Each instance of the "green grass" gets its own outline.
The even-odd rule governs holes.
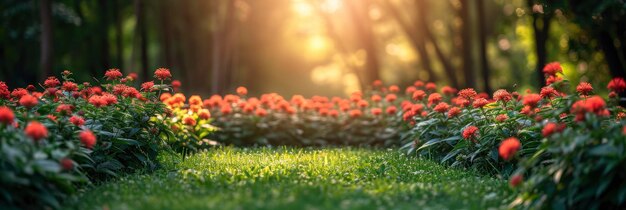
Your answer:
[[[184,161],[169,155],[163,157],[164,168],[154,173],[127,176],[86,190],[68,201],[67,209],[276,209],[485,209],[489,207],[506,207],[513,193],[507,185],[506,181],[480,176],[476,173],[448,168],[426,160],[408,157],[394,150],[348,149],[335,148],[329,149],[244,149],[222,148],[192,156]]]

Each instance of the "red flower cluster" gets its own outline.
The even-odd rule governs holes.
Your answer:
[[[626,81],[622,78],[614,78],[608,83],[607,88],[612,91],[619,93],[623,92],[626,88]]]
[[[473,99],[477,96],[477,92],[474,89],[470,88],[466,88],[468,89],[463,89],[458,92],[458,96],[468,100],[472,100]]]
[[[547,64],[546,64],[543,69],[543,73],[550,76],[554,76],[558,73],[562,73],[563,71],[561,66],[559,62],[552,62]]]
[[[537,107],[537,106],[539,102],[542,98],[541,95],[537,94],[529,94],[525,96],[524,96],[523,100],[523,104],[529,107],[533,108]]]
[[[81,127],[80,126],[84,125],[85,121],[82,117],[77,116],[73,116],[71,117],[70,117],[69,121],[76,126],[77,126]]]
[[[448,112],[448,118],[452,118],[457,116],[461,113],[461,109],[457,107],[452,107]]]
[[[165,68],[157,68],[154,73],[154,77],[159,80],[169,80],[172,76],[169,69]]]
[[[48,136],[48,131],[46,127],[42,124],[36,121],[33,121],[28,124],[24,130],[27,136],[31,137],[33,140],[38,141]]]
[[[478,136],[478,131],[479,131],[478,127],[474,126],[468,126],[468,127],[464,129],[462,133],[462,137],[467,140],[475,140]]]
[[[506,90],[502,89],[498,89],[500,90],[495,91],[493,95],[493,99],[497,100],[498,101],[507,102],[511,100],[512,99],[512,95]]]
[[[590,94],[593,90],[593,88],[591,84],[586,82],[582,82],[576,87],[576,91],[582,96],[586,96]]]
[[[510,137],[510,138],[505,139],[501,144],[499,148],[499,154],[502,158],[506,160],[510,160],[517,152],[521,147],[521,144],[518,139],[514,137]]]
[[[449,106],[448,104],[444,102],[441,102],[437,104],[433,109],[433,111],[441,113],[444,113],[448,110]]]
[[[49,88],[53,88],[58,86],[62,83],[55,77],[48,77],[44,82],[44,86]]]
[[[546,124],[542,130],[542,134],[544,137],[548,137],[552,135],[553,134],[560,132],[564,130],[566,126],[563,124],[559,124],[552,122],[550,122]]]
[[[13,123],[15,118],[15,116],[13,112],[10,108],[4,106],[0,106],[0,123],[7,125],[9,125]]]
[[[123,75],[120,71],[121,70],[117,69],[113,68],[115,69],[110,69],[105,72],[105,78],[108,80],[115,80],[120,78],[124,76]]]
[[[35,97],[31,95],[25,95],[21,97],[19,101],[19,104],[27,108],[31,108],[37,105],[38,103],[38,99]]]
[[[6,99],[10,98],[10,96],[11,92],[10,92],[8,87],[5,82],[0,81],[0,98],[2,98]]]
[[[489,101],[484,98],[478,98],[474,101],[473,106],[475,108],[482,108],[488,104],[489,104]]]
[[[79,134],[79,138],[81,142],[86,148],[91,149],[93,148],[96,143],[97,139],[93,132],[92,132],[88,130],[84,130]]]
[[[592,113],[601,116],[607,116],[610,114],[606,107],[606,103],[601,97],[597,96],[591,96],[591,97],[584,99],[578,101],[573,104],[571,108],[571,113],[576,115],[576,121],[580,121],[585,120],[585,113]]]
[[[241,86],[237,88],[236,91],[238,95],[243,96],[247,95],[248,91],[247,88]]]

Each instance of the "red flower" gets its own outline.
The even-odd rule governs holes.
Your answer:
[[[382,114],[382,109],[380,108],[373,108],[369,111],[371,111],[372,115],[377,116],[381,114]]]
[[[543,98],[552,98],[552,97],[560,95],[554,88],[547,86],[545,87],[543,87],[540,92],[540,96]]]
[[[178,80],[173,80],[171,83],[171,85],[174,90],[174,91],[178,91],[178,90],[182,85],[182,83]]]
[[[585,113],[593,113],[600,116],[605,116],[609,115],[608,110],[605,109],[606,104],[605,102],[601,97],[597,96],[591,96],[591,97],[581,100],[578,101],[573,104],[571,109],[572,113],[576,115],[576,119],[577,121],[581,121],[585,119]]]
[[[448,112],[448,118],[452,118],[458,116],[461,112],[460,108],[456,107],[452,107]]]
[[[564,129],[565,129],[565,125],[560,125],[556,123],[550,122],[546,124],[542,130],[542,134],[544,137],[548,137],[552,135],[553,134],[560,132]]]
[[[372,84],[373,84],[374,87],[379,87],[383,85],[383,82],[380,80],[374,80]]]
[[[432,91],[436,91],[437,87],[435,83],[430,82],[425,85],[426,90]]]
[[[388,108],[387,106],[386,112],[387,114],[392,115],[396,113],[397,112],[397,108],[394,106],[389,106]]]
[[[63,170],[64,170],[68,171],[73,169],[74,165],[73,161],[71,159],[67,158],[64,158],[60,160],[60,164]]]
[[[380,102],[382,99],[383,98],[379,95],[372,95],[371,98],[372,101],[375,102]]]
[[[46,127],[42,124],[36,121],[33,121],[28,124],[24,130],[27,136],[31,137],[33,140],[37,141],[44,138],[48,136],[48,131]]]
[[[267,111],[265,109],[261,108],[257,108],[255,111],[255,115],[261,117],[263,117],[267,115]]]
[[[593,91],[593,88],[591,84],[586,82],[582,82],[576,87],[576,91],[581,95],[586,96]]]
[[[392,102],[396,100],[397,98],[398,97],[394,94],[388,94],[387,96],[386,94],[385,100],[388,102]]]
[[[2,123],[6,125],[9,125],[13,123],[15,118],[14,112],[9,108],[5,106],[1,106],[0,109],[0,123]]]
[[[510,160],[516,153],[521,147],[521,144],[518,139],[514,137],[510,137],[510,138],[505,139],[501,144],[499,148],[499,154],[502,158],[506,160]]]
[[[445,95],[452,95],[456,94],[457,90],[454,88],[447,86],[445,86],[441,88],[441,92]]]
[[[227,115],[231,113],[232,111],[232,107],[230,105],[226,104],[225,104],[221,106],[220,111],[223,115]]]
[[[145,91],[150,92],[154,86],[154,82],[153,81],[149,81],[149,82],[142,83],[141,88],[141,89]]]
[[[444,102],[441,102],[437,104],[433,109],[435,111],[440,113],[444,113],[449,109],[449,105],[448,104]]]
[[[362,114],[361,110],[357,109],[354,109],[349,111],[349,116],[352,118],[357,118],[361,116]]]
[[[419,81],[416,81],[414,82],[414,86],[419,88],[424,86],[424,82],[417,80]]]
[[[500,89],[495,92],[494,91],[493,97],[495,100],[500,101],[507,102],[511,100],[512,99],[512,95],[506,90],[504,89]]]
[[[101,97],[103,96],[93,95],[95,96],[91,96],[88,100],[89,103],[97,107],[102,107],[106,105],[108,103]]]
[[[417,90],[417,88],[413,86],[410,86],[406,88],[405,93],[407,94],[411,94]]]
[[[248,91],[247,88],[241,86],[237,88],[236,91],[238,95],[243,96],[247,95]]]
[[[547,64],[546,64],[543,69],[543,73],[547,75],[553,76],[557,74],[558,73],[562,73],[562,68],[559,62],[552,62]]]
[[[511,187],[516,187],[520,185],[523,181],[523,176],[521,174],[517,174],[512,176],[509,183]]]
[[[420,101],[425,98],[426,94],[423,90],[418,90],[414,91],[412,96],[413,100]]]
[[[555,76],[549,76],[546,80],[546,84],[549,85],[554,83],[559,82],[563,80],[561,77]]]
[[[462,135],[464,139],[471,140],[475,139],[478,135],[479,128],[475,126],[469,126],[463,130]]]
[[[624,126],[622,130],[622,132],[625,136],[626,134],[626,126]]]
[[[439,103],[443,99],[441,95],[437,93],[433,93],[429,95],[428,100],[428,105],[430,106],[431,104],[435,104]]]
[[[57,112],[63,115],[69,115],[71,114],[73,110],[73,106],[68,104],[61,104],[57,107],[56,112]]]
[[[466,88],[468,89],[463,89],[458,92],[458,96],[459,96],[463,98],[468,100],[472,100],[477,94],[475,90],[471,88]]]
[[[473,106],[475,108],[482,108],[489,103],[489,101],[483,98],[478,98],[474,101]]]
[[[44,82],[44,86],[49,87],[47,88],[51,88],[59,86],[61,84],[59,80],[55,77],[48,77]]]
[[[78,85],[76,83],[69,81],[65,81],[64,83],[63,81],[63,85],[62,89],[66,91],[77,91],[78,89]]]
[[[154,73],[154,77],[158,79],[159,80],[169,80],[172,76],[169,69],[165,68],[157,68]]]
[[[11,93],[11,96],[15,98],[19,98],[18,99],[25,95],[29,94],[28,91],[28,90],[21,88],[16,88],[18,89],[14,89]]]
[[[31,108],[37,105],[38,103],[38,99],[35,97],[31,95],[25,95],[20,98],[19,103],[21,105],[28,108]]]
[[[132,82],[133,81],[138,79],[138,74],[134,72],[132,72],[128,74],[127,78],[130,78]]]
[[[529,94],[525,96],[524,96],[523,100],[523,104],[532,108],[536,107],[537,106],[539,102],[542,98],[539,94]]]
[[[80,126],[84,125],[85,121],[82,117],[77,116],[73,116],[71,117],[70,117],[69,121],[76,126],[77,126],[81,127]]]
[[[505,114],[501,114],[497,116],[496,119],[497,122],[503,122],[507,120],[508,118],[509,117]]]
[[[197,125],[196,124],[196,120],[193,118],[189,116],[185,117],[183,120],[183,124],[193,126]]]
[[[113,68],[114,69],[110,69],[105,72],[105,76],[107,80],[115,80],[122,77],[123,75],[120,71],[119,69]]]
[[[626,88],[626,80],[625,82],[623,78],[615,78],[611,80],[607,86],[608,89],[619,93],[623,92]]]
[[[616,98],[618,95],[616,92],[612,91],[608,94],[609,99],[610,98]]]
[[[9,99],[11,94],[11,92],[10,92],[8,87],[5,82],[0,81],[0,98],[2,98]]]
[[[79,138],[81,142],[86,148],[90,149],[94,148],[93,147],[96,143],[97,139],[95,135],[89,130],[84,130],[79,134]]]
[[[399,92],[400,89],[399,88],[397,85],[391,85],[390,87],[389,85],[389,90],[391,93],[395,93]]]

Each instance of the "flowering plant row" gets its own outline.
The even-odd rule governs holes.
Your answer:
[[[70,71],[64,71],[61,80],[55,77],[49,77],[41,86],[41,90],[32,85],[10,91],[4,82],[0,83],[0,206],[11,208],[41,208],[45,207],[58,208],[60,200],[75,190],[77,186],[138,170],[151,170],[157,166],[156,158],[163,145],[162,139],[169,127],[154,118],[165,111],[165,106],[157,99],[158,91],[168,87],[162,83],[171,77],[169,70],[160,69],[155,72],[155,76],[162,84],[156,85],[152,82],[144,83],[140,89],[133,88],[132,84],[136,79],[136,74],[125,76],[117,69],[111,69],[106,72],[102,83],[76,83],[72,78]]]
[[[625,111],[619,104],[619,96],[626,88],[626,82],[621,78],[613,79],[606,87],[611,91],[607,100],[594,94],[594,88],[588,83],[582,82],[576,86],[576,92],[570,92],[569,82],[561,78],[562,69],[559,63],[550,63],[542,70],[546,75],[546,85],[538,94],[527,91],[524,95],[503,89],[495,91],[491,97],[486,94],[478,94],[472,89],[463,89],[459,91],[449,87],[443,87],[439,93],[434,84],[429,87],[420,82],[406,89],[414,101],[402,105],[404,119],[415,126],[407,133],[404,148],[409,152],[432,158],[446,164],[474,169],[496,175],[510,178],[511,186],[520,186],[521,193],[514,205],[529,209],[544,208],[564,209],[573,207],[586,209],[609,208],[623,208],[626,204],[626,153],[626,128],[624,123]]]
[[[332,145],[362,145],[385,146],[398,145],[397,139],[403,126],[398,113],[397,107],[399,103],[396,94],[400,91],[396,85],[385,89],[379,82],[375,90],[364,93],[356,92],[348,98],[314,96],[310,98],[306,98],[300,95],[296,95],[288,99],[275,93],[263,94],[259,98],[248,96],[246,87],[238,87],[235,94],[229,94],[224,96],[214,95],[204,100],[197,96],[191,96],[187,104],[184,95],[179,93],[172,95],[168,93],[161,95],[161,99],[172,110],[173,116],[170,122],[173,130],[178,131],[190,140],[182,143],[191,151],[208,147],[217,143],[243,146],[258,145],[284,145],[307,146]]]

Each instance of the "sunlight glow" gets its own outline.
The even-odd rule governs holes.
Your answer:
[[[301,0],[294,0],[293,4],[293,9],[295,12],[297,14],[301,16],[308,16],[312,15],[314,11],[312,5],[311,6],[308,2]]]
[[[325,37],[318,35],[313,35],[315,36],[311,36],[308,41],[308,46],[311,51],[317,52],[321,52],[325,51],[328,47],[328,43]]]

